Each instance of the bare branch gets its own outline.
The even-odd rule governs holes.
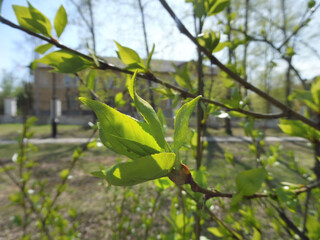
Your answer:
[[[15,28],[27,33],[28,34],[43,40],[47,42],[52,44],[61,49],[66,50],[93,62],[94,62],[93,58],[78,51],[70,48],[60,43],[54,39],[48,38],[17,25],[4,18],[0,16],[0,22],[1,22],[13,28]],[[219,106],[226,109],[230,111],[234,111],[242,113],[256,118],[265,119],[275,119],[280,117],[284,117],[287,115],[285,112],[273,114],[269,114],[257,113],[245,110],[244,109],[230,108],[223,104],[216,101],[205,98],[201,98],[201,101]],[[197,95],[191,93],[182,89],[172,84],[166,82],[156,77],[150,72],[144,74],[138,74],[137,77],[158,83],[166,87],[174,90],[180,93],[183,98],[189,97],[194,99]],[[100,59],[99,62],[99,67],[95,68],[102,70],[109,70],[123,73],[133,75],[133,72],[123,69],[117,67],[113,65],[109,64],[105,62]],[[307,125],[309,120],[307,118]]]
[[[187,36],[210,60],[213,64],[217,65],[220,69],[226,73],[234,80],[239,83],[246,88],[254,92],[269,102],[283,111],[285,117],[292,117],[297,119],[316,129],[320,130],[320,126],[311,120],[305,117],[279,101],[256,87],[247,82],[237,74],[227,67],[222,63],[205,48],[200,45],[197,41],[197,39],[193,37],[173,11],[169,6],[165,0],[159,0],[163,6],[175,21],[177,26],[181,33]]]

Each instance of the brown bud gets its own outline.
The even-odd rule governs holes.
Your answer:
[[[189,184],[192,178],[192,177],[191,173],[189,169],[185,164],[181,164],[181,168],[179,169],[175,169],[170,172],[169,176],[170,180],[174,182],[177,185]]]

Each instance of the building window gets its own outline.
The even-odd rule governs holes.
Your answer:
[[[72,78],[68,75],[66,75],[64,79],[64,85],[67,87],[71,86],[70,85],[70,78]]]
[[[72,77],[69,75],[65,75],[64,81],[64,85],[67,87],[76,87],[78,86],[78,82],[76,78]]]

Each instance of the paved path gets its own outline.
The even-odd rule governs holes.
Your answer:
[[[30,143],[37,144],[74,144],[85,143],[89,140],[86,138],[46,138],[44,139],[34,138],[29,140]],[[222,137],[218,137],[205,137],[204,139],[208,141],[209,142],[231,142],[229,143],[236,142],[251,142],[251,138],[247,137],[230,137],[226,136]],[[296,137],[267,137],[266,136],[265,141],[270,142],[306,142],[306,140],[302,138]],[[17,142],[13,140],[1,140],[0,138],[0,144],[16,144]],[[165,139],[169,142],[172,142],[172,137],[168,137]]]

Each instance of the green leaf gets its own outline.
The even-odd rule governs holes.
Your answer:
[[[240,172],[237,176],[236,179],[236,184],[237,192],[244,196],[248,196],[253,194],[257,192],[260,188],[267,175],[267,171],[263,168],[255,168],[257,169],[252,169]]]
[[[319,107],[316,105],[312,95],[311,91],[296,89],[296,91],[295,89],[291,95],[290,95],[288,99],[291,100],[296,99],[301,100],[308,106],[315,111],[318,111]],[[312,90],[312,87],[311,88]]]
[[[114,98],[115,105],[118,107],[119,106],[123,106],[127,103],[126,102],[123,98],[123,94],[124,93],[120,92],[116,94]]]
[[[59,173],[61,179],[66,179],[68,177],[69,173],[69,169],[65,169],[61,171],[60,174]]]
[[[229,47],[230,46],[230,42],[221,42],[214,48],[213,53],[214,53],[218,52],[222,50],[226,47]]]
[[[39,30],[37,29],[33,26],[27,23],[29,22],[25,21],[28,19],[31,19],[31,15],[28,7],[21,6],[15,5],[12,6],[12,7],[14,11],[18,22],[20,26],[32,31],[35,32],[39,33]]]
[[[299,205],[299,202],[296,195],[289,187],[287,189],[285,185],[285,187],[279,187],[275,189],[275,192],[279,201],[287,207],[290,211],[295,213]]]
[[[205,33],[200,35],[198,38],[198,41],[200,45],[206,48],[209,52],[213,52],[213,51],[217,46],[219,44],[220,38],[220,33],[217,34],[211,30],[208,32],[209,31],[205,31]]]
[[[205,4],[204,6],[204,1],[193,1],[194,12],[195,16],[199,17],[197,18],[202,18],[206,13]]]
[[[310,214],[308,214],[307,218],[307,222],[306,226],[308,230],[308,237],[313,240],[320,239],[320,224],[318,218]]]
[[[310,91],[311,91],[312,96],[315,103],[318,107],[317,111],[320,112],[320,76],[312,83]]]
[[[154,43],[151,51],[148,57],[146,65],[146,70],[148,71],[150,69],[150,65],[153,53],[154,53],[155,48],[155,44]]]
[[[145,69],[145,67],[142,60],[138,54],[138,53],[134,51],[134,50],[127,47],[125,47],[121,45],[117,42],[115,41],[116,44],[119,51],[118,50],[118,54],[123,63],[130,66],[131,64],[132,68]]]
[[[286,50],[286,55],[290,57],[291,57],[296,54],[293,48],[292,47],[288,47]]]
[[[225,159],[227,163],[234,165],[234,155],[233,157],[232,153],[230,153],[228,149],[227,149],[224,154]]]
[[[95,90],[96,80],[97,75],[98,71],[95,69],[90,69],[88,72],[88,73],[86,77],[86,85],[89,90]]]
[[[159,108],[157,114],[159,120],[162,126],[163,131],[166,126],[166,121],[165,117],[161,108]]]
[[[1,12],[2,8],[3,0],[0,0],[0,15],[1,17]]]
[[[29,10],[32,17],[32,20],[36,22],[35,26],[41,25],[41,29],[43,26],[43,30],[41,30],[41,33],[46,36],[51,37],[51,32],[52,26],[49,19],[43,14],[38,10],[31,5],[30,2],[28,2]]]
[[[133,78],[128,78],[128,87],[129,93],[134,102],[137,109],[144,118],[150,127],[151,133],[153,137],[154,137],[158,144],[162,149],[165,149],[166,144],[167,145],[164,137],[162,125],[156,113],[150,104],[140,97],[136,92],[134,87],[137,71],[136,71],[132,77]]]
[[[55,30],[57,34],[58,37],[60,37],[60,36],[64,30],[66,25],[68,21],[67,14],[65,9],[62,4],[57,12],[54,20],[54,24]]]
[[[222,233],[221,230],[219,228],[215,227],[211,227],[206,229],[208,230],[208,231],[217,237],[222,238],[220,237],[224,237],[223,231]]]
[[[186,88],[192,91],[193,89],[191,82],[191,79],[188,68],[188,64],[185,64],[182,69],[173,64],[172,65],[175,69],[176,73],[173,75],[176,81],[181,87]]]
[[[135,159],[148,155],[151,153],[161,152],[162,149],[159,146],[152,135],[150,134],[151,130],[148,124],[140,122],[135,119],[131,117],[121,113],[105,104],[101,103],[97,101],[84,98],[79,98],[81,102],[90,107],[96,114],[98,118],[99,122],[99,128],[100,138],[103,144],[117,152],[130,158]],[[145,149],[144,153],[142,149]]]
[[[316,3],[314,0],[309,0],[308,3],[308,8],[310,8],[310,9],[314,7]]]
[[[54,44],[48,43],[46,44],[40,45],[35,48],[35,51],[41,54],[43,54],[50,49],[53,45]]]
[[[230,5],[230,0],[217,0],[214,5],[213,5],[209,11],[208,15],[210,16],[211,15],[215,15],[222,11],[228,6]]]
[[[45,35],[43,36],[51,37],[51,29],[52,27],[50,22],[48,18],[41,13],[40,11],[35,8],[28,2],[29,7],[28,8],[26,7],[15,5],[12,6],[14,10],[16,17],[18,21],[19,25],[31,31],[38,33]]]
[[[189,121],[190,118],[192,113],[198,102],[201,97],[200,95],[189,102],[184,104],[178,111],[175,118],[174,123],[174,134],[173,141],[175,151],[177,152],[185,142],[187,140],[186,136],[187,136]]]
[[[65,50],[58,50],[60,51],[53,52],[48,54],[42,58],[36,61],[52,66],[56,72],[65,73],[75,73],[90,67],[94,65],[93,64],[92,62],[77,55],[73,53],[69,52]]]
[[[280,119],[280,124],[278,125],[283,132],[291,136],[303,137],[304,138],[308,139],[308,126],[304,124],[300,121],[296,120],[290,120]]]
[[[137,159],[132,162],[119,163],[106,170],[102,170],[102,173],[95,172],[94,175],[98,177],[102,176],[107,180],[109,184],[119,186],[130,186],[151,180],[167,176],[173,168],[175,160],[175,153],[159,153]]]

